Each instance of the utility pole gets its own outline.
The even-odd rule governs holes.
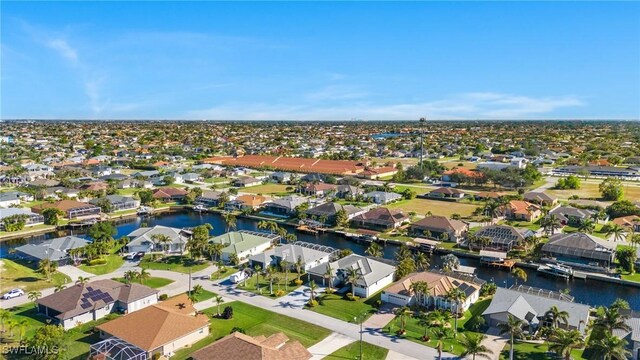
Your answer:
[[[189,284],[188,295],[190,298],[191,294],[192,285],[191,283],[192,279],[191,272],[191,268],[189,268]]]
[[[424,123],[426,123],[426,119],[427,118],[423,117],[419,119],[420,129],[420,152],[421,150],[420,157],[420,167],[422,170],[423,166],[424,146]]]

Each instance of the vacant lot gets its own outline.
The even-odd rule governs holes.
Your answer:
[[[168,256],[156,261],[152,261],[150,257],[147,254],[140,263],[141,268],[153,270],[168,270],[187,274],[190,272],[196,272],[206,268],[211,264],[208,262],[197,262],[186,256]]]
[[[339,349],[333,353],[324,358],[324,360],[335,360],[354,359],[358,359],[360,355],[360,344],[358,340],[348,345]],[[364,360],[385,359],[388,353],[388,349],[383,348],[363,341],[362,346],[362,357]]]
[[[173,280],[168,279],[160,277],[149,277],[142,282],[143,285],[156,289],[163,287],[170,284],[174,282]],[[127,282],[124,278],[114,278],[114,280],[124,283],[128,283]],[[140,281],[136,280],[135,283],[140,283]]]
[[[476,207],[475,205],[461,203],[433,200],[415,198],[411,200],[404,200],[385,206],[391,209],[400,209],[406,213],[414,211],[418,214],[424,215],[430,211],[434,215],[440,215],[449,217],[454,214],[458,214],[464,217],[471,216]]]
[[[14,288],[22,288],[25,292],[39,290],[52,287],[70,282],[70,278],[61,273],[57,272],[51,275],[50,281],[47,281],[46,277],[34,270],[37,265],[36,263],[19,262],[6,259],[0,260],[0,292],[3,293]]]
[[[287,187],[291,187],[291,185],[277,184],[265,184],[263,185],[254,186],[240,189],[238,190],[241,192],[256,194],[283,195],[290,193],[286,189]]]
[[[567,199],[572,196],[575,195],[582,199],[600,199],[601,195],[599,189],[599,183],[586,183],[583,181],[580,189],[574,190],[548,190],[549,193],[561,199]],[[625,199],[636,201],[640,199],[640,186],[637,184],[633,184],[623,183],[623,190]]]

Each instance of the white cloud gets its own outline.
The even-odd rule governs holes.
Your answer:
[[[53,39],[47,43],[47,46],[57,51],[61,56],[74,63],[78,61],[77,51],[69,45],[67,41],[63,39]]]
[[[582,100],[574,96],[550,97],[530,97],[526,96],[496,93],[478,93],[461,94],[434,101],[410,103],[378,104],[367,101],[354,101],[350,104],[327,106],[319,106],[313,102],[302,103],[297,105],[285,104],[245,103],[224,104],[206,109],[189,111],[184,115],[188,118],[199,119],[210,119],[267,120],[287,119],[296,120],[348,120],[354,118],[372,120],[407,120],[426,116],[433,119],[522,119],[552,116],[557,109],[576,107],[586,105]]]

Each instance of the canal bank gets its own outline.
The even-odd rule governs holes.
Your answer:
[[[618,298],[623,298],[630,302],[633,309],[640,311],[640,288],[622,283],[607,283],[606,287],[607,291],[593,291],[597,287],[605,288],[604,282],[593,282],[600,279],[571,279],[567,280],[555,278],[538,273],[532,264],[523,263],[522,266],[528,276],[525,285],[557,291],[569,290],[570,295],[574,296],[577,302],[593,306],[608,305]],[[130,217],[114,220],[117,232],[115,238],[127,235],[143,225],[148,226],[160,225],[180,228],[193,227],[209,222],[213,227],[211,235],[219,235],[226,232],[226,225],[221,215],[215,212],[199,213],[169,208],[163,212],[143,217]],[[348,248],[357,254],[364,255],[369,242],[356,242],[337,232],[327,232],[316,235],[295,232],[296,224],[278,221],[288,232],[296,234],[298,240],[307,242],[320,244],[340,249]],[[477,276],[485,280],[495,282],[498,286],[509,287],[516,284],[516,279],[507,271],[481,266],[478,257],[468,253],[450,251],[459,256],[461,264],[477,268]],[[11,248],[19,246],[28,242],[36,244],[49,238],[71,234],[71,231],[59,231],[52,233],[0,243],[0,257],[6,256]],[[244,230],[257,230],[258,222],[267,218],[239,216],[237,220],[237,229]],[[380,242],[383,246],[383,256],[389,259],[393,258],[398,248],[397,244],[388,242]],[[435,268],[442,268],[441,256],[444,252],[431,255],[431,265]],[[86,228],[73,233],[73,235],[82,236],[86,235]]]

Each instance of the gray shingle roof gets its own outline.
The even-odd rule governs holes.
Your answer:
[[[338,273],[353,268],[359,269],[362,277],[358,282],[358,285],[367,287],[395,272],[395,267],[373,259],[354,254],[352,254],[331,263],[331,267],[334,275]],[[307,271],[312,275],[323,276],[327,268],[327,264],[322,264]]]
[[[64,236],[66,237],[57,238],[49,240],[37,245],[33,244],[27,244],[16,248],[17,252],[21,253],[33,258],[40,259],[49,259],[53,261],[58,261],[67,257],[67,251],[72,249],[84,247],[90,243],[90,241],[85,239],[73,236]]]

